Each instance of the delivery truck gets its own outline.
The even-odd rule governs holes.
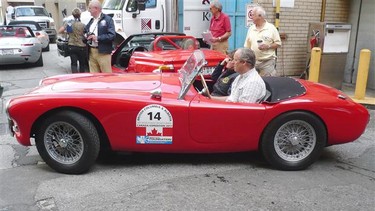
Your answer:
[[[209,1],[185,0],[115,0],[104,0],[103,5],[103,12],[113,17],[116,31],[126,37],[133,34],[152,32],[182,32],[188,35],[196,37],[199,40],[201,40],[203,32],[208,30],[211,17]],[[182,6],[183,14],[179,16],[180,7]],[[182,30],[179,30],[179,23],[183,23]]]

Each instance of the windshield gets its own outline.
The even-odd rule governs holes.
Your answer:
[[[22,26],[1,26],[0,29],[0,37],[32,37],[32,33],[29,30],[29,28]]]
[[[134,12],[138,10],[138,0],[129,0],[128,5],[127,3],[126,11],[129,12]],[[157,4],[157,1],[155,0],[146,0],[145,3],[146,10],[148,8],[155,8]]]
[[[179,77],[181,84],[181,89],[178,100],[179,99],[183,99],[190,87],[193,83],[198,74],[202,71],[202,67],[207,63],[205,59],[204,53],[200,50],[195,50],[187,60],[178,72],[179,72]]]
[[[39,31],[39,29],[33,24],[25,24],[21,23],[13,24],[15,23],[11,23],[8,25],[17,26],[28,26],[31,30],[35,31]]]
[[[103,4],[103,9],[112,10],[121,10],[123,8],[125,1],[126,0],[105,0]]]
[[[16,12],[16,16],[50,16],[44,8],[37,8],[25,7],[23,8],[17,8]]]

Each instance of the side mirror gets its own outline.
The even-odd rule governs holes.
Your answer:
[[[145,2],[138,2],[138,3],[137,7],[139,11],[144,11],[146,9],[146,5]]]
[[[146,9],[146,5],[144,1],[142,0],[141,2],[141,0],[137,2],[137,5],[138,13],[134,13],[132,14],[132,18],[136,18],[137,16],[138,15],[142,12],[140,11],[145,11]]]
[[[12,19],[15,19],[15,13],[12,13],[11,16]]]

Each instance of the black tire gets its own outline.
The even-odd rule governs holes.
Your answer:
[[[42,50],[43,52],[47,52],[50,51],[50,44],[48,44],[47,47],[43,48]]]
[[[261,141],[261,151],[267,162],[276,168],[282,170],[301,170],[305,169],[317,160],[326,144],[327,138],[327,134],[325,126],[319,118],[312,114],[300,111],[284,113],[272,121],[265,129]]]
[[[36,134],[36,146],[39,153],[42,158],[50,167],[58,172],[69,174],[81,174],[87,172],[95,162],[98,156],[100,148],[100,142],[98,133],[93,123],[86,117],[78,113],[70,111],[64,111],[55,114],[45,119],[41,124]]]
[[[36,63],[33,64],[37,67],[42,67],[44,65],[43,60],[42,52],[39,58]]]

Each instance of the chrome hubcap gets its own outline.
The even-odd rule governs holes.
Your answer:
[[[281,158],[285,160],[294,162],[302,160],[312,153],[315,147],[316,143],[316,134],[314,128],[308,123],[304,121],[298,120],[294,120],[286,123],[280,127],[275,136],[274,143],[274,147],[277,153]]]
[[[84,146],[82,137],[78,130],[73,126],[65,122],[56,122],[48,127],[44,136],[44,141],[46,149],[49,155],[55,160],[63,164],[72,164],[78,161],[82,157],[84,149]]]

